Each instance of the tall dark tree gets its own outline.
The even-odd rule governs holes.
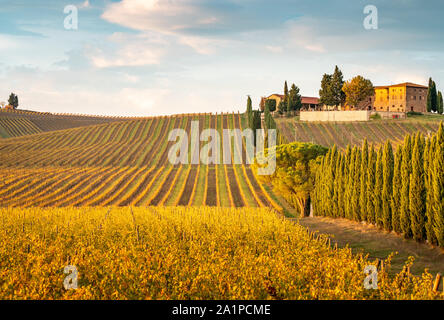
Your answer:
[[[402,186],[401,184],[400,207],[400,218],[401,230],[405,238],[410,238],[412,234],[411,225],[410,208],[410,177],[412,169],[411,166],[412,140],[410,136],[411,135],[407,135],[404,140],[402,157],[401,166],[401,178]]]
[[[287,111],[293,111],[300,110],[302,106],[301,96],[299,92],[300,92],[300,89],[294,84],[293,83],[289,92],[287,106]]]
[[[383,176],[382,199],[382,214],[383,226],[385,230],[392,231],[392,223],[391,200],[393,189],[393,175],[394,159],[392,147],[390,141],[387,141],[384,147],[382,162],[383,162]]]
[[[18,97],[16,94],[12,93],[11,93],[8,100],[9,105],[11,105],[15,110],[19,106],[19,102]]]
[[[436,144],[436,148],[434,156],[433,165],[433,171],[434,171],[432,183],[432,189],[434,201],[433,212],[434,213],[433,224],[434,235],[438,242],[441,247],[444,247],[444,169],[444,126],[441,121],[440,127],[437,134]]]
[[[332,75],[328,74],[324,74],[322,79],[321,82],[321,87],[319,91],[319,95],[320,99],[319,100],[319,104],[324,105],[333,105],[334,102],[332,90]]]
[[[375,201],[375,189],[376,175],[375,171],[376,159],[377,155],[372,144],[369,154],[367,173],[366,199],[366,221],[370,223],[375,223],[375,209],[374,205]]]
[[[247,110],[246,108],[247,124],[250,128],[251,127],[252,115],[252,101],[250,96],[248,96],[247,101]]]
[[[426,197],[423,162],[423,138],[421,134],[417,133],[412,151],[412,173],[410,177],[410,192],[409,194],[410,202],[409,206],[411,218],[411,225],[413,237],[416,241],[421,241],[425,239],[425,225],[426,209],[425,205]]]
[[[392,218],[392,228],[395,232],[400,233],[402,232],[400,220],[400,204],[402,180],[401,176],[402,154],[402,146],[398,146],[395,154],[394,161],[393,184],[393,191],[391,200]]]
[[[338,106],[345,102],[346,95],[342,89],[344,84],[343,76],[342,71],[337,67],[339,66],[335,66],[335,70],[332,76],[331,81],[331,90],[333,101],[333,105],[337,105]]]
[[[427,98],[427,112],[432,112],[432,111],[436,112],[437,111],[438,95],[437,97],[436,85],[432,78],[429,78],[429,82]]]
[[[367,139],[365,139],[363,144],[362,151],[362,155],[360,173],[360,184],[359,203],[360,213],[359,220],[362,221],[366,221],[367,217],[366,218],[367,208],[367,202],[366,204],[367,198],[366,190],[367,188],[367,179],[368,159],[369,155],[368,144]]]
[[[254,143],[256,147],[257,139],[257,134],[256,130],[259,129],[261,129],[261,112],[258,110],[253,110],[252,113],[252,120],[251,122],[252,124],[250,128],[253,130],[254,134]]]
[[[288,99],[287,98],[289,94],[288,88],[287,81],[285,81],[284,86],[284,99],[283,99],[284,101]]]
[[[383,149],[380,147],[377,153],[377,158],[375,167],[375,183],[374,194],[375,192],[374,198],[375,220],[377,226],[383,227],[382,207],[383,205],[382,193],[383,185]]]
[[[437,110],[438,114],[443,114],[444,110],[444,105],[442,93],[441,91],[438,92],[437,103]]]
[[[265,108],[269,107],[268,108],[269,112],[274,112],[276,109],[276,100],[273,99],[269,99],[265,101]]]

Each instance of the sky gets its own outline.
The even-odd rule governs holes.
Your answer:
[[[69,0],[0,0],[0,101],[6,101],[11,91],[18,95],[21,109],[51,112],[105,115],[144,116],[207,112],[244,112],[248,94],[253,98],[253,107],[258,107],[261,96],[282,92],[284,80],[299,86],[302,96],[317,96],[323,73],[332,73],[336,64],[343,71],[345,80],[361,74],[377,85],[411,82],[427,85],[429,76],[434,79],[439,90],[444,90],[444,2],[440,0],[364,0],[272,0]],[[377,29],[364,28],[364,21],[369,14],[364,13],[364,8],[372,4],[377,10]],[[65,10],[69,6],[76,6],[78,21],[78,29],[66,28],[66,21],[71,22],[73,10]]]

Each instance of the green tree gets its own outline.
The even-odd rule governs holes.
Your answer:
[[[333,101],[333,105],[337,105],[338,106],[345,102],[345,98],[346,98],[344,91],[342,89],[344,85],[343,75],[341,70],[336,66],[335,65],[335,70],[332,76],[331,83],[331,89]]]
[[[359,221],[366,221],[367,219],[366,215],[367,215],[367,178],[368,160],[369,155],[368,144],[367,139],[365,139],[363,144],[362,151],[362,156],[360,172],[360,185],[359,202],[360,214]]]
[[[319,91],[320,100],[320,104],[323,104],[331,106],[338,106],[342,104],[345,100],[345,94],[342,89],[344,84],[343,75],[340,69],[336,66],[333,74],[324,74],[321,83],[321,88]]]
[[[353,219],[353,195],[355,171],[355,164],[357,156],[357,148],[355,145],[352,149],[348,164],[346,189],[345,190],[345,218],[349,219]]]
[[[444,247],[444,169],[444,127],[441,121],[440,127],[436,136],[436,148],[433,163],[433,178],[432,182],[433,202],[433,214],[434,212],[433,224],[434,236],[436,237],[437,241],[441,247]]]
[[[361,163],[362,159],[361,150],[357,148],[356,150],[355,161],[354,166],[355,164],[353,182],[352,197],[351,202],[352,210],[352,214],[353,220],[358,221],[360,221],[360,208],[359,204],[360,184]]]
[[[280,145],[275,147],[276,157],[276,171],[271,175],[258,177],[265,182],[271,182],[273,188],[295,207],[299,208],[301,216],[307,216],[310,211],[311,197],[315,187],[315,178],[318,167],[321,163],[320,158],[327,153],[328,149],[321,146],[308,143],[295,142],[288,144]],[[313,198],[320,200],[316,194]]]
[[[376,200],[375,197],[375,191],[376,175],[375,171],[376,159],[377,155],[372,144],[369,154],[367,173],[366,199],[366,221],[370,223],[375,223],[375,209],[374,204]]]
[[[247,101],[247,107],[246,112],[247,120],[247,124],[251,129],[252,121],[252,101],[250,96],[248,96]]]
[[[375,168],[375,185],[374,191],[375,193],[374,198],[375,220],[377,226],[383,227],[382,209],[383,201],[382,197],[383,179],[383,165],[382,161],[383,156],[382,149],[380,147],[377,153],[377,158]]]
[[[371,81],[360,76],[357,76],[352,79],[344,83],[342,90],[346,96],[346,103],[356,109],[358,107],[359,103],[363,101],[374,94],[374,89],[373,85]]]
[[[434,164],[434,160],[436,145],[436,134],[431,139],[427,139],[424,150],[424,174],[426,193],[426,224],[425,222],[426,236],[427,240],[432,244],[436,244],[437,243],[433,228],[434,220],[434,214],[433,210],[434,206],[433,183]]]
[[[418,132],[415,138],[412,154],[412,173],[410,177],[410,194],[409,192],[410,204],[409,206],[411,218],[411,225],[413,237],[416,241],[421,241],[425,239],[425,215],[426,209],[425,207],[426,195],[423,162],[422,137],[420,133]]]
[[[438,92],[437,105],[437,111],[439,114],[443,114],[444,110],[444,105],[442,93],[441,91]]]
[[[19,105],[18,96],[16,94],[12,93],[11,93],[8,100],[9,105],[10,105],[15,109],[17,109]]]
[[[256,147],[257,139],[257,134],[256,130],[259,129],[261,129],[261,112],[258,110],[253,110],[252,113],[251,127],[249,127],[253,130],[254,136],[254,144]]]
[[[432,78],[429,78],[429,82],[427,98],[427,112],[437,111],[437,96],[436,85]]]
[[[290,89],[287,101],[287,111],[291,111],[300,110],[302,106],[301,96],[299,92],[300,92],[300,89],[294,84],[293,83]]]
[[[392,213],[392,228],[395,232],[400,233],[402,232],[400,218],[401,187],[402,187],[401,171],[402,161],[402,147],[398,146],[395,154],[394,161],[393,183],[393,187],[391,203]]]
[[[276,100],[272,99],[267,99],[265,102],[265,108],[269,107],[268,108],[271,113],[272,112],[276,111]]]
[[[383,175],[382,200],[382,214],[383,226],[385,230],[392,231],[392,220],[391,203],[393,188],[393,175],[394,159],[392,146],[389,140],[385,143],[382,160],[383,170]]]
[[[282,100],[286,101],[289,94],[288,88],[287,81],[285,81],[284,86],[284,99]]]
[[[400,217],[401,229],[403,234],[405,238],[409,238],[412,236],[410,211],[410,201],[409,197],[410,191],[410,176],[412,168],[411,167],[412,140],[410,135],[407,135],[404,140],[402,157],[401,164],[401,180],[402,184],[401,188],[400,205]]]
[[[319,91],[319,95],[320,99],[319,100],[319,104],[329,105],[333,105],[334,102],[332,90],[332,75],[328,74],[324,74],[322,79],[321,82],[321,87]]]

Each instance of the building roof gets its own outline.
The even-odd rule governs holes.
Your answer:
[[[315,105],[319,104],[319,98],[313,97],[301,97],[302,103],[303,104],[317,104]]]
[[[375,86],[375,88],[380,89],[392,87],[412,87],[428,89],[428,86],[421,85],[409,82],[404,82],[406,83],[394,84],[396,85],[380,86]]]
[[[306,97],[302,96],[301,99],[302,104],[319,104],[319,98],[313,97]],[[264,99],[268,99],[272,97],[272,96],[276,96],[281,98],[282,100],[284,97],[284,95],[278,94],[273,94]]]

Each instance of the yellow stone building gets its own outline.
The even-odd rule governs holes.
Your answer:
[[[387,86],[375,86],[375,95],[370,99],[373,105],[373,109],[377,111],[404,112],[414,111],[423,113],[426,112],[426,108],[428,87],[412,83],[407,82],[399,84]]]

